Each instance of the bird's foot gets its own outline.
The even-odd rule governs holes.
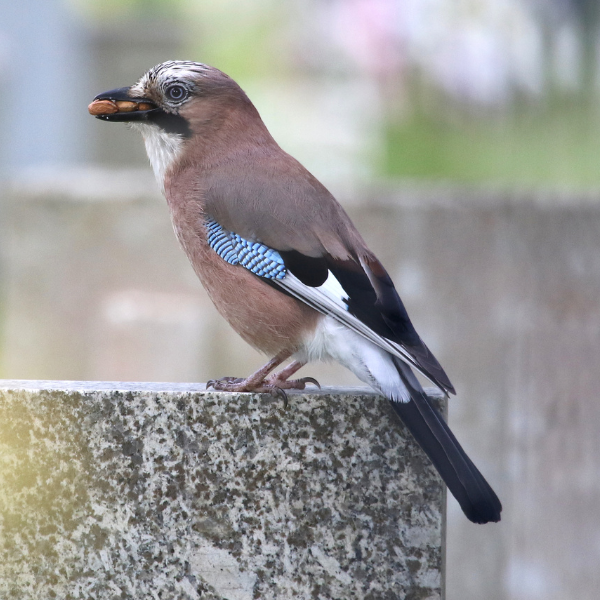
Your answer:
[[[311,377],[305,377],[291,380],[283,379],[278,378],[277,374],[269,378],[266,381],[267,384],[275,386],[281,389],[290,389],[305,390],[306,384],[310,383],[321,389],[319,382],[315,379]]]
[[[266,380],[257,383],[249,378],[245,379],[230,377],[224,377],[217,380],[209,380],[206,385],[206,389],[212,388],[219,391],[239,392],[268,393],[277,398],[281,398],[284,402],[285,407],[287,408],[287,396],[282,388]]]
[[[284,390],[291,389],[304,390],[307,383],[311,383],[321,389],[319,382],[315,379],[311,377],[304,377],[299,379],[289,380],[278,377],[279,374],[276,374],[265,380],[264,385],[271,387],[273,390],[277,390],[276,394],[272,392],[274,396],[281,397],[284,402],[284,408],[287,409],[288,405],[288,397]]]
[[[228,377],[223,377],[217,380],[209,380],[206,385],[206,389],[212,387],[216,390],[225,391],[238,391],[230,388],[226,386],[231,386],[235,384],[238,384],[244,381],[242,378]]]
[[[209,380],[206,385],[206,389],[212,388],[219,391],[240,392],[268,393],[275,397],[283,400],[285,409],[288,405],[288,399],[284,389],[296,389],[301,390],[305,389],[306,384],[310,383],[316,386],[320,389],[321,387],[318,381],[311,377],[305,377],[293,380],[282,379],[276,375],[271,377],[260,382],[248,378],[244,379],[232,377],[224,377],[217,380]]]

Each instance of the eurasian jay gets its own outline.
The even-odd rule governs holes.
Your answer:
[[[275,143],[251,101],[236,82],[215,68],[195,62],[169,61],[150,69],[135,85],[99,94],[89,107],[90,113],[105,121],[128,122],[141,132],[152,168],[170,209],[175,232],[196,273],[220,313],[248,344],[274,358],[247,379],[226,378],[208,383],[218,390],[266,392],[305,387],[313,378],[289,379],[302,365],[315,360],[336,360],[390,401],[394,409],[431,460],[468,518],[475,523],[498,522],[502,508],[499,499],[462,448],[423,390],[413,370],[430,379],[444,394],[456,393],[446,373],[418,335],[387,272],[360,235],[343,208],[317,179]],[[290,357],[293,361],[276,375],[270,373]]]

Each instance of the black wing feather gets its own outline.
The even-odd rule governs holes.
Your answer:
[[[369,278],[358,264],[347,261],[330,261],[330,270],[348,294],[348,308],[351,313],[365,323],[380,335],[404,345],[413,346],[422,343],[396,290],[392,287],[393,294],[389,294],[382,298],[378,296]]]
[[[309,257],[294,250],[289,251],[278,251],[283,260],[287,269],[303,283],[311,287],[319,287],[325,282],[328,276],[328,266],[326,258],[322,257]]]

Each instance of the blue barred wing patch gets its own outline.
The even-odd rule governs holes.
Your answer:
[[[205,223],[208,233],[208,243],[220,257],[233,265],[239,265],[249,270],[256,275],[270,279],[283,279],[287,273],[283,259],[278,252],[258,242],[251,242],[234,233],[227,231],[213,219],[207,218]]]

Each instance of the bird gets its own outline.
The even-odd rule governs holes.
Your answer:
[[[276,143],[249,97],[233,79],[215,67],[191,61],[166,61],[150,69],[135,84],[98,94],[87,109],[100,120],[127,123],[141,133],[152,169],[169,207],[175,233],[193,268],[218,311],[247,343],[272,358],[247,378],[227,377],[207,383],[217,390],[274,393],[318,383],[312,377],[291,378],[302,366],[314,360],[337,361],[390,401],[393,408],[433,464],[470,521],[481,524],[500,521],[502,506],[496,494],[461,446],[424,390],[414,372],[426,377],[447,396],[456,392],[443,368],[419,336],[387,271],[370,249],[341,205],[320,181]],[[288,366],[273,372],[290,359]]]

